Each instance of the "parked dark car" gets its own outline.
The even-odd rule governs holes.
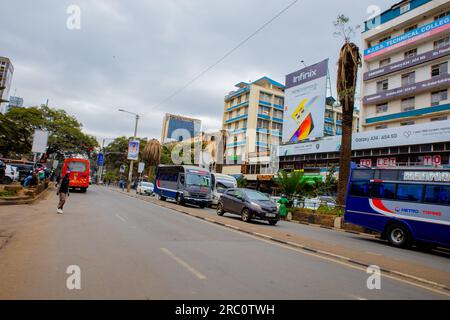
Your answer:
[[[233,214],[240,215],[242,220],[249,223],[252,220],[264,220],[269,222],[269,224],[274,225],[279,221],[279,215],[276,204],[269,199],[266,195],[257,191],[249,189],[238,188],[236,189],[228,189],[221,197],[217,209],[217,214],[221,216],[227,212]]]
[[[22,182],[33,170],[33,164],[17,163],[10,163],[10,164],[18,169],[19,175],[19,181]]]

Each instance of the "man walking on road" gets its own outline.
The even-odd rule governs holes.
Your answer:
[[[63,212],[63,207],[65,203],[67,198],[70,194],[69,193],[69,184],[70,178],[69,180],[70,171],[67,171],[65,175],[61,180],[60,185],[58,189],[57,195],[59,195],[59,201],[57,209],[57,214],[62,214]]]

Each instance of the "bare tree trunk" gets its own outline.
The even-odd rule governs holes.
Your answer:
[[[352,130],[354,106],[356,85],[358,69],[360,62],[359,48],[354,43],[346,42],[341,49],[338,66],[337,87],[339,98],[342,108],[343,115],[342,130],[341,147],[339,167],[338,191],[337,200],[338,205],[344,206],[347,192],[348,181],[350,174],[350,168],[352,152],[351,148],[352,136]]]
[[[348,180],[350,173],[350,166],[352,154],[351,146],[352,138],[353,109],[353,105],[350,109],[352,110],[352,113],[346,112],[343,113],[342,131],[341,149],[340,153],[339,170],[338,190],[337,201],[338,205],[345,205],[346,194],[347,192]]]

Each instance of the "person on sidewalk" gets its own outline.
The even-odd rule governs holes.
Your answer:
[[[289,202],[289,201],[285,195],[283,194],[279,200],[278,201],[279,205],[280,204],[279,210],[279,214],[281,218],[285,218],[287,215],[287,206],[286,206]]]
[[[57,209],[57,214],[62,214],[63,212],[63,208],[67,198],[70,195],[69,190],[69,186],[70,178],[69,180],[70,172],[71,171],[67,171],[65,175],[62,179],[60,183],[60,185],[58,189],[57,195],[59,195],[59,201]]]

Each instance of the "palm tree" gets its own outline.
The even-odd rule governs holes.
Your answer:
[[[300,195],[302,198],[306,196],[310,193],[312,187],[308,184],[306,179],[304,179],[304,173],[299,171],[295,171],[289,172],[283,170],[277,173],[277,175],[274,179],[278,186],[282,194],[285,194],[289,198],[295,195]]]
[[[355,97],[356,85],[358,69],[361,63],[359,48],[349,40],[356,29],[348,26],[349,18],[340,14],[334,24],[338,31],[335,34],[343,36],[345,44],[341,48],[338,65],[337,84],[338,98],[341,105],[343,114],[342,125],[342,135],[340,155],[338,189],[337,203],[344,206],[347,190],[347,186],[350,173],[350,166],[352,150],[351,151],[353,117]]]
[[[143,154],[143,159],[146,161],[149,166],[149,180],[151,180],[151,177],[154,176],[155,167],[159,165],[161,160],[161,145],[159,141],[155,139],[151,139],[146,145]]]

